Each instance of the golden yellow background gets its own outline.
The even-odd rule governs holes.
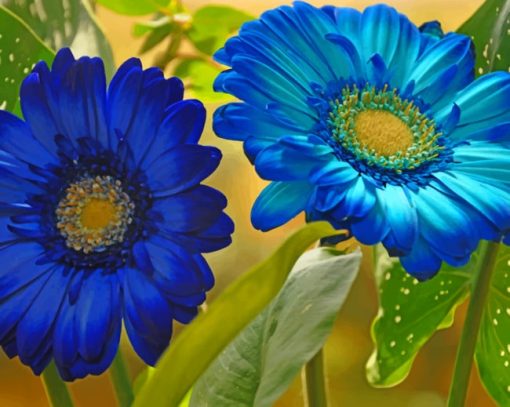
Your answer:
[[[392,389],[373,389],[365,382],[364,366],[371,352],[370,325],[377,308],[374,283],[369,270],[363,268],[347,301],[337,320],[333,334],[327,342],[326,349],[331,405],[353,407],[377,406],[382,407],[444,407],[459,333],[459,322],[451,329],[437,333],[418,356],[410,375],[404,383]],[[292,230],[298,227],[303,220],[299,218],[287,226],[265,234],[255,231],[249,221],[250,208],[263,185],[243,155],[240,144],[219,139],[212,134],[209,122],[202,143],[219,146],[223,150],[224,158],[219,170],[208,182],[223,191],[229,199],[228,211],[236,223],[234,242],[230,247],[208,257],[217,277],[217,285],[208,298],[213,298],[234,278],[265,257]],[[0,407],[48,407],[40,380],[17,360],[9,360],[1,353],[0,358]],[[453,31],[482,4],[483,0],[393,0],[386,3],[396,7],[418,25],[430,20],[440,20],[445,31]],[[120,16],[98,6],[98,17],[113,48],[117,64],[136,54],[142,42],[133,38],[131,34],[133,24],[137,21],[146,21],[150,16],[136,18]],[[100,377],[91,377],[70,385],[77,406],[109,407],[116,404],[108,378],[105,374]],[[284,3],[277,0],[247,0],[241,1],[215,0],[212,4],[225,4],[246,10],[256,15],[264,10]],[[494,405],[482,389],[477,374],[473,373],[467,407],[490,407]],[[277,404],[278,407],[302,406],[299,377],[291,388]],[[362,8],[378,2],[361,0],[315,1],[310,2],[318,6],[329,4]],[[123,342],[123,347],[128,358],[130,370],[133,378],[144,366],[133,353],[127,343]],[[192,10],[211,2],[204,0],[182,0]],[[145,67],[151,64],[154,52],[142,57]],[[458,312],[458,321],[462,320],[464,309]],[[208,109],[211,113],[215,107],[210,105]]]

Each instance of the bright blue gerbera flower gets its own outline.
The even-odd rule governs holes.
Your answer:
[[[223,211],[227,202],[221,193],[199,183],[217,169],[221,156],[219,149],[197,145],[205,122],[205,109],[198,100],[183,100],[183,86],[178,78],[165,79],[158,68],[143,70],[138,59],[130,59],[121,66],[107,89],[103,64],[99,58],[80,58],[77,62],[67,48],[57,54],[51,72],[45,63],[38,63],[21,86],[21,106],[26,122],[5,111],[0,111],[0,300],[0,344],[10,357],[17,356],[38,375],[53,357],[62,377],[69,380],[103,372],[110,364],[118,348],[122,319],[135,350],[146,363],[153,365],[169,343],[173,319],[186,324],[191,320],[214,282],[212,273],[201,253],[218,250],[230,244],[234,224]]]
[[[273,181],[260,195],[253,208],[252,219],[255,228],[266,230],[279,226],[305,210],[308,220],[326,219],[339,228],[348,228],[357,239],[367,245],[382,242],[392,255],[399,256],[404,267],[419,279],[429,278],[437,272],[443,260],[455,266],[465,265],[481,239],[496,239],[510,227],[510,150],[510,75],[496,72],[474,81],[474,57],[470,38],[456,34],[442,35],[437,23],[426,24],[421,31],[404,16],[384,5],[369,7],[362,13],[352,9],[329,7],[319,9],[298,1],[293,7],[285,6],[264,13],[259,20],[247,23],[216,55],[217,61],[232,67],[217,78],[214,89],[234,95],[245,102],[228,104],[217,110],[214,120],[215,132],[225,138],[244,141],[245,151],[261,177]]]

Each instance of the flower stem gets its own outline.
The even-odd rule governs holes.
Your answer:
[[[44,387],[50,406],[55,407],[73,407],[73,403],[69,392],[65,383],[61,379],[54,363],[52,361],[42,374],[43,383]]]
[[[134,399],[133,390],[132,392],[131,382],[128,375],[126,366],[120,347],[110,369],[110,374],[113,386],[115,390],[116,397],[120,407],[129,407],[132,403]]]
[[[448,407],[463,407],[466,400],[470,376],[480,325],[490,286],[491,279],[496,262],[499,248],[499,242],[489,242],[482,250],[481,260],[480,265],[474,279],[474,283],[457,354],[448,402]]]
[[[322,347],[317,354],[306,364],[304,371],[304,379],[306,386],[306,399],[308,407],[327,407],[327,394],[324,367],[324,353]]]

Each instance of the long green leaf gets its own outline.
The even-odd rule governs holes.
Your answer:
[[[297,262],[278,297],[230,344],[194,386],[190,407],[234,407],[271,406],[288,387],[303,365],[311,359],[323,345],[331,332],[335,318],[347,295],[358,271],[361,258],[361,252],[346,254],[330,248],[318,248],[304,254]]]
[[[324,237],[339,234],[330,225],[324,222],[309,224],[293,235],[272,255],[268,259],[245,274],[228,287],[209,307],[207,313],[201,314],[180,334],[158,362],[156,369],[140,390],[135,400],[134,407],[177,406],[196,380],[219,354],[252,319],[262,311],[277,294],[283,285],[288,274],[301,254],[314,242]]]
[[[398,260],[389,258],[382,247],[378,252],[376,274],[379,291],[379,311],[372,327],[372,335],[375,345],[375,349],[367,365],[367,378],[372,385],[379,387],[395,386],[406,378],[417,354],[422,347],[437,330],[452,326],[455,308],[465,300],[469,293],[472,273],[476,265],[476,257],[465,267],[460,269],[444,266],[437,276],[426,282],[420,283],[405,272]]]
[[[22,81],[32,68],[34,64],[40,60],[45,60],[50,64],[54,57],[54,54],[43,42],[20,18],[4,7],[0,5],[0,82],[2,87],[2,91],[0,95],[0,108],[20,114],[19,103],[19,88]]]
[[[510,48],[510,0],[487,0],[458,30],[458,32],[468,35],[472,38],[475,45],[477,60],[477,74],[482,74],[497,70],[501,70],[508,71],[510,66],[510,54],[508,51]]]
[[[84,55],[99,56],[103,59],[108,76],[113,74],[114,66],[112,50],[97,22],[92,11],[88,0],[38,0],[27,7],[26,3],[15,0],[0,0],[0,4],[6,7],[21,19],[52,49],[57,50],[63,47],[70,47],[77,57]]]
[[[491,396],[502,406],[510,406],[510,247],[501,247],[500,255],[494,273],[488,298],[481,325],[475,357],[482,381]]]

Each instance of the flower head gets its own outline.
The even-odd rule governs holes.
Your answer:
[[[497,239],[510,228],[509,152],[510,128],[510,75],[501,72],[487,75],[475,81],[472,43],[468,37],[456,34],[443,35],[437,22],[427,24],[420,30],[404,16],[384,5],[369,7],[363,12],[346,8],[326,7],[319,9],[302,2],[296,2],[293,7],[285,6],[264,13],[259,20],[248,23],[216,53],[216,60],[231,67],[217,78],[214,89],[237,96],[244,103],[230,103],[217,110],[214,119],[215,132],[223,138],[243,141],[246,153],[261,177],[273,181],[260,195],[253,207],[252,222],[257,229],[266,230],[280,226],[304,210],[308,220],[327,220],[339,228],[346,228],[363,244],[383,243],[391,255],[399,256],[404,267],[419,279],[429,278],[438,271],[443,260],[456,267],[465,264],[481,239]]]
[[[123,321],[134,349],[146,363],[153,365],[170,341],[173,319],[186,324],[192,319],[214,283],[213,275],[201,253],[218,250],[230,244],[234,224],[223,211],[227,202],[221,193],[200,183],[218,167],[222,155],[218,149],[197,144],[204,126],[205,110],[197,100],[183,100],[183,86],[178,78],[165,79],[158,68],[143,70],[138,59],[130,59],[121,66],[107,89],[103,64],[99,58],[74,58],[68,48],[58,52],[51,69],[40,62],[22,84],[20,95],[24,121],[5,111],[0,111],[0,284],[0,344],[10,357],[17,356],[38,374],[54,359],[62,378],[69,380],[103,372],[110,364],[117,351]]]

